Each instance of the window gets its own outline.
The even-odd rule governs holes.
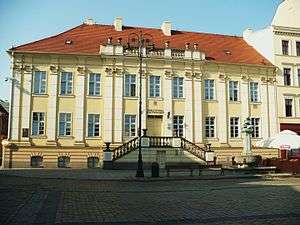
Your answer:
[[[173,98],[183,98],[183,78],[181,77],[174,77],[173,80]]]
[[[159,97],[160,95],[160,77],[158,76],[150,76],[150,97]]]
[[[251,118],[251,124],[253,127],[252,139],[253,138],[259,138],[260,136],[260,118]]]
[[[63,95],[71,95],[72,93],[73,77],[71,72],[62,72],[61,77],[61,87],[60,94]]]
[[[174,116],[173,119],[173,132],[175,136],[177,136],[182,137],[183,136],[184,120],[184,116]]]
[[[238,138],[239,136],[239,128],[240,130],[239,126],[240,128],[239,123],[239,117],[231,117],[230,120],[230,137],[233,138]]]
[[[208,100],[213,100],[214,98],[214,80],[205,80],[205,99]]]
[[[70,136],[71,134],[71,128],[72,124],[71,117],[71,113],[60,113],[59,116],[59,136]]]
[[[100,121],[99,116],[100,118],[99,114],[88,114],[88,137],[96,137],[100,136],[100,124],[99,119]]]
[[[91,73],[89,76],[89,95],[94,96],[100,96],[100,84],[101,78],[100,74]]]
[[[297,41],[296,44],[296,55],[299,56],[300,56],[300,41]]]
[[[293,99],[285,99],[285,111],[286,117],[292,117],[293,115],[292,110],[293,106],[292,108],[293,104]]]
[[[88,157],[87,160],[87,167],[90,168],[94,168],[98,167],[99,162],[99,158],[97,157]]]
[[[232,101],[238,101],[238,81],[229,81],[229,100]]]
[[[128,137],[134,137],[136,134],[136,116],[134,115],[125,115],[125,136]]]
[[[43,135],[45,130],[45,113],[43,112],[33,112],[32,119],[32,135]]]
[[[285,40],[282,40],[282,54],[284,55],[288,55],[289,53],[289,41]]]
[[[205,120],[205,134],[206,138],[214,138],[215,136],[215,117],[206,117]]]
[[[68,168],[70,163],[70,157],[66,156],[61,156],[59,157],[58,158],[58,168]]]
[[[125,96],[129,97],[133,97],[136,96],[136,75],[126,74],[125,77]]]
[[[258,102],[259,100],[258,87],[258,83],[256,82],[250,82],[250,101],[253,102]]]
[[[291,69],[289,68],[284,68],[284,85],[289,86],[291,85]]]
[[[46,72],[44,71],[35,71],[33,80],[34,82],[33,89],[33,93],[36,94],[45,94],[46,92]]]
[[[32,156],[30,162],[31,167],[36,168],[42,167],[43,157],[41,156]]]

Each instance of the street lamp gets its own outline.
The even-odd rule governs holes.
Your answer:
[[[142,118],[142,73],[143,73],[142,69],[143,57],[147,55],[147,46],[149,49],[149,47],[153,48],[152,37],[150,34],[145,34],[141,31],[138,33],[133,33],[129,34],[128,41],[128,48],[138,48],[139,68],[139,119],[138,136],[139,142],[138,151],[139,149],[138,158],[138,164],[136,173],[136,177],[144,177],[143,164],[141,147],[142,133],[142,121],[141,116]]]

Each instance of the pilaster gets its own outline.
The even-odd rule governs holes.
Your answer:
[[[32,66],[30,65],[24,65],[22,69],[23,71],[22,91],[22,97],[21,116],[21,132],[23,128],[24,129],[28,129],[28,135],[27,137],[23,137],[21,133],[21,140],[24,142],[28,142],[29,140],[29,136],[31,132],[30,130],[31,106],[31,95],[32,75]]]
[[[164,131],[164,136],[172,136],[173,134],[172,128],[173,120],[172,122],[173,114],[173,109],[172,104],[173,106],[172,99],[172,74],[171,70],[166,70],[165,73],[163,87],[164,85],[164,92],[163,90],[164,98],[164,113],[163,117]]]
[[[203,121],[202,116],[203,118],[202,111],[202,78],[200,74],[201,73],[195,73],[194,84],[194,94],[193,92],[194,98],[194,139],[195,143],[202,143],[203,141],[203,137],[202,128],[203,130],[202,121]]]
[[[278,125],[277,108],[277,93],[276,82],[275,78],[273,79],[271,79],[271,81],[269,84],[269,89],[268,87],[269,93],[268,92],[269,103],[269,112],[270,136],[273,137],[278,133]]]
[[[268,80],[264,77],[262,77],[261,80],[261,103],[262,101],[261,108],[261,137],[264,139],[270,137],[269,128],[269,113],[268,106],[269,108],[268,95]]]
[[[241,105],[241,123],[243,123],[246,118],[250,116],[249,103],[249,77],[246,75],[242,75],[241,85],[240,92],[240,99],[242,104]]]
[[[84,66],[78,66],[77,71],[77,75],[75,79],[76,83],[74,86],[75,90],[75,116],[74,120],[75,130],[74,135],[75,133],[75,145],[85,145],[84,142],[84,130],[85,132],[84,125],[84,112],[85,92],[85,87],[86,71]]]
[[[227,145],[228,143],[228,128],[227,109],[227,81],[228,77],[220,73],[219,78],[217,85],[217,92],[218,108],[217,127],[219,141],[221,145]]]
[[[185,134],[186,139],[192,142],[194,141],[193,128],[193,82],[192,73],[190,72],[186,72],[185,75],[185,83],[184,88],[185,86],[185,96],[186,100],[185,103]]]
[[[114,138],[114,142],[122,142],[122,135],[123,115],[123,70],[121,69],[116,69],[115,72],[114,92]]]
[[[50,72],[48,80],[48,92],[49,96],[48,100],[47,119],[47,145],[56,145],[57,122],[57,101],[58,81],[58,76],[59,70],[57,65],[51,65],[50,68]]]
[[[21,67],[18,65],[13,65],[13,72],[12,89],[12,93],[11,100],[12,108],[10,118],[11,116],[10,122],[11,120],[10,131],[10,139],[14,141],[19,141],[20,133],[20,108],[21,98],[20,94],[21,82]]]
[[[103,138],[104,142],[112,142],[112,127],[113,103],[113,72],[111,68],[106,68],[105,73],[106,71],[106,76],[104,82],[104,119],[104,129]]]

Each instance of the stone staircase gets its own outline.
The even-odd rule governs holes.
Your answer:
[[[207,164],[207,161],[213,161],[213,151],[208,151],[181,137],[153,137],[143,136],[141,139],[142,146],[143,168],[146,169],[150,169],[153,162],[157,162],[161,168],[165,168],[165,164],[168,162],[179,162],[192,163]],[[109,144],[104,152],[104,168],[111,169],[137,169],[138,154],[139,138],[135,138],[114,149],[109,149]],[[210,153],[210,157],[206,157],[209,155]]]

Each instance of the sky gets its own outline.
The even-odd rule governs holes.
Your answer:
[[[38,40],[64,31],[80,24],[88,17],[93,18],[96,23],[105,24],[112,24],[115,17],[119,16],[123,18],[124,25],[152,27],[159,28],[164,20],[168,20],[172,22],[172,28],[177,30],[194,31],[242,36],[242,32],[249,27],[255,30],[261,29],[271,24],[272,19],[277,7],[281,0],[0,0],[0,99],[10,99],[10,81],[6,82],[4,78],[11,76],[9,55],[5,52],[13,45],[16,46]]]

